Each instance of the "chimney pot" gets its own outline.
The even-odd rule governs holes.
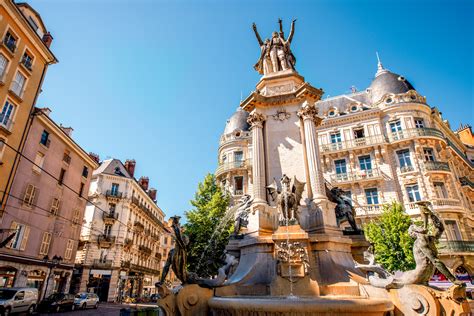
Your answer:
[[[125,163],[125,167],[127,171],[133,179],[135,170],[136,162],[134,159],[127,159]]]
[[[100,163],[100,159],[99,155],[91,152],[89,152],[89,156],[97,163],[99,164]]]
[[[153,188],[150,188],[148,192],[149,197],[155,202],[156,202],[157,192],[157,190]]]
[[[141,177],[140,177],[139,181],[139,185],[141,186],[144,191],[148,191],[149,179],[148,177],[143,176]]]

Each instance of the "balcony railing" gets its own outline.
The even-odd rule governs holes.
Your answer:
[[[359,148],[367,146],[371,147],[372,146],[377,144],[381,144],[386,142],[384,135],[372,135],[374,136],[369,136],[361,138],[353,139],[334,143],[328,144],[324,144],[320,146],[321,152],[330,152],[343,150]]]
[[[154,215],[152,211],[151,211],[142,203],[140,203],[139,199],[135,197],[132,196],[131,203],[139,208],[147,215],[152,219],[152,221],[160,226],[162,226],[162,222]]]
[[[474,182],[469,179],[470,178],[464,177],[460,177],[459,180],[461,184],[461,186],[471,186],[469,187],[474,188]]]
[[[128,238],[127,237],[124,241],[124,246],[127,247],[131,247],[133,243],[133,240]]]
[[[94,259],[93,262],[93,267],[95,268],[104,269],[108,269],[112,267],[112,260],[106,260]]]
[[[419,137],[434,137],[438,138],[445,139],[444,134],[440,131],[436,129],[432,128],[415,128],[411,129],[408,129],[402,130],[395,132],[391,132],[389,135],[389,140],[390,142]]]
[[[331,184],[332,183],[358,182],[368,180],[372,180],[381,179],[382,177],[380,171],[377,169],[372,169],[368,170],[361,170],[357,172],[344,173],[331,175],[330,180]]]
[[[152,251],[151,249],[143,245],[140,245],[139,247],[139,251],[143,253],[148,256],[151,255]]]
[[[450,170],[449,164],[447,162],[433,161],[425,161],[424,164],[426,170],[429,171],[445,171],[449,172]]]
[[[107,190],[106,193],[106,197],[118,198],[122,198],[123,195],[122,192],[121,192],[114,190]]]
[[[12,122],[11,118],[4,117],[4,116],[0,114],[0,127],[8,132],[10,132],[13,125],[13,120]]]
[[[383,205],[381,204],[371,204],[369,205],[358,205],[356,208],[355,206],[356,216],[376,216],[381,214],[383,209]]]
[[[220,175],[225,172],[235,169],[245,168],[251,166],[251,160],[249,159],[245,160],[242,160],[225,163],[219,165],[215,172],[216,176]]]
[[[141,232],[143,232],[144,228],[144,225],[141,223],[137,221],[135,221],[134,226],[136,231]]]
[[[431,201],[433,205],[435,208],[446,207],[458,207],[462,206],[461,201],[456,199],[442,199],[436,198],[438,199],[432,199]]]
[[[104,221],[109,220],[117,220],[118,218],[118,213],[114,212],[103,212],[102,215]]]
[[[404,167],[400,167],[400,173],[414,172],[412,171],[414,171],[414,167],[412,166],[402,166]]]
[[[473,253],[474,251],[474,241],[440,241],[437,247],[440,253],[451,253],[468,252]]]

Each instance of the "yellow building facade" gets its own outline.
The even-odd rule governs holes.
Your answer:
[[[21,150],[25,143],[32,111],[42,85],[48,66],[58,61],[49,48],[53,37],[48,33],[40,16],[32,7],[25,3],[15,3],[11,0],[0,0],[0,34],[1,38],[0,47],[0,212],[3,213],[8,196],[18,164]]]

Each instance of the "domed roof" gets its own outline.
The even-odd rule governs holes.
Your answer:
[[[379,61],[378,70],[376,75],[369,88],[369,92],[371,99],[372,103],[379,101],[385,94],[390,93],[396,94],[408,92],[410,90],[415,90],[413,86],[402,76],[391,72],[383,68],[382,64]]]
[[[250,126],[247,122],[247,119],[249,115],[249,113],[240,108],[238,108],[236,112],[228,119],[225,127],[224,134],[228,134],[233,132],[236,130],[248,131]]]

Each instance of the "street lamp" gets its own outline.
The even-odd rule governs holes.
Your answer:
[[[46,281],[46,285],[44,289],[43,295],[43,299],[44,299],[48,288],[50,276],[53,269],[58,266],[63,259],[61,256],[54,255],[52,259],[50,260],[48,255],[46,255],[45,257],[44,255],[43,261],[48,267],[49,268]]]

